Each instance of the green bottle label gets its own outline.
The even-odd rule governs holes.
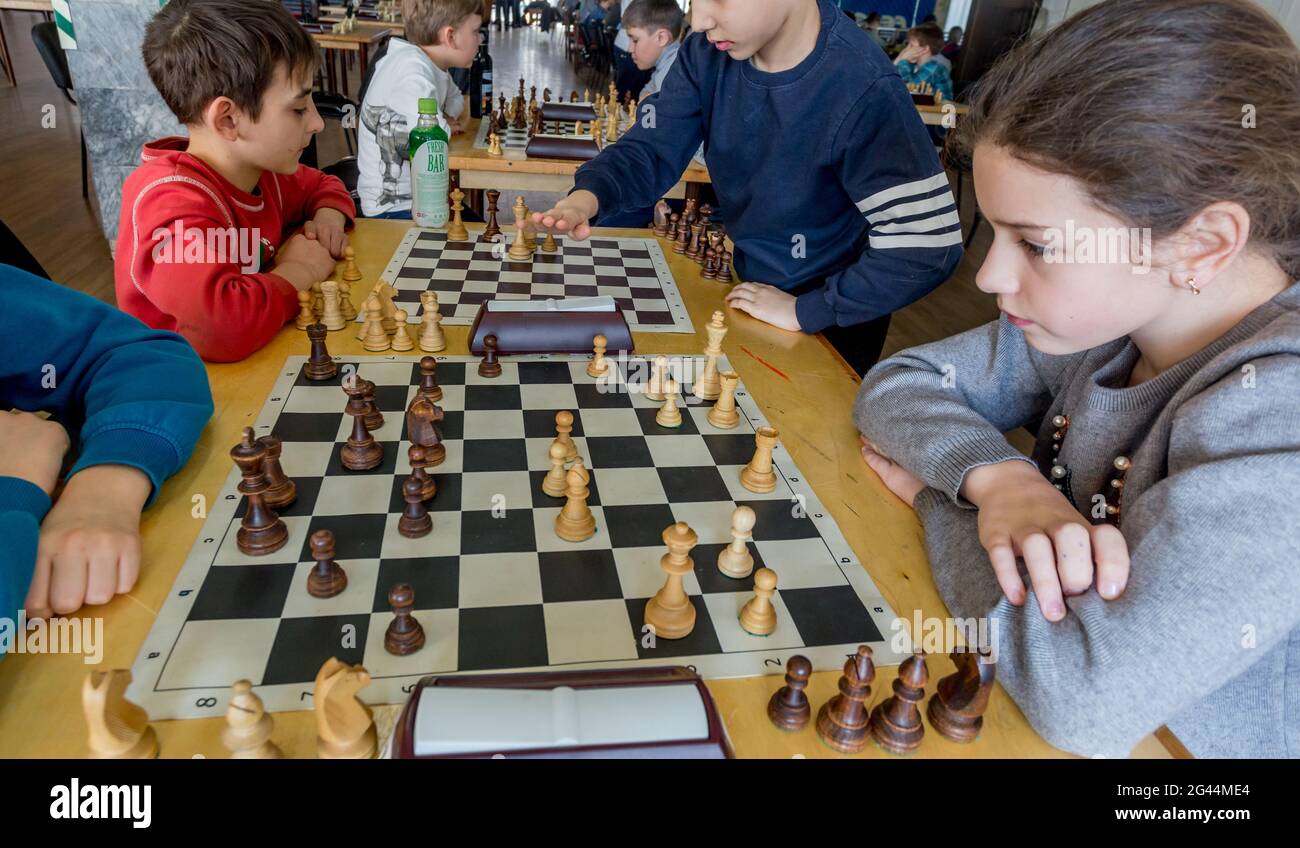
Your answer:
[[[443,228],[449,221],[448,193],[449,189],[448,152],[448,138],[441,126],[435,124],[427,127],[417,126],[409,135],[409,146],[411,150],[412,216],[416,226],[427,228]]]

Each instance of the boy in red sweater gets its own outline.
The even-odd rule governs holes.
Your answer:
[[[185,337],[205,360],[221,362],[243,359],[266,344],[297,311],[297,293],[329,278],[347,242],[345,232],[356,212],[349,193],[340,180],[297,162],[302,151],[323,125],[310,97],[318,53],[311,38],[281,4],[253,0],[172,0],[157,13],[146,29],[142,53],[152,81],[177,118],[188,127],[189,138],[169,137],[144,145],[142,163],[124,183],[114,268],[118,306],[155,328],[175,331]]]

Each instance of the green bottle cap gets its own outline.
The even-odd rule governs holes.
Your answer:
[[[427,114],[436,115],[438,110],[438,106],[436,98],[420,98],[418,101],[418,110],[420,114]]]

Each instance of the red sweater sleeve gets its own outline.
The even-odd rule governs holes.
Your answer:
[[[262,247],[245,232],[214,216],[215,210],[204,197],[185,186],[159,186],[138,209],[130,267],[133,285],[159,311],[175,319],[175,331],[188,340],[204,360],[216,362],[236,361],[245,358],[269,342],[297,310],[297,292],[287,280],[273,273],[248,273],[246,269],[258,267]],[[253,256],[245,265],[238,250],[195,249],[190,234],[231,233],[235,236],[228,244],[242,245]]]
[[[355,220],[356,210],[351,195],[342,181],[336,177],[305,165],[300,165],[292,176],[273,176],[283,193],[282,206],[287,238],[288,232],[310,219],[322,208],[334,208],[346,216],[350,225]]]

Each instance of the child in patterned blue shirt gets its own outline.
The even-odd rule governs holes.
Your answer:
[[[907,46],[895,58],[895,65],[905,84],[917,84],[928,83],[937,91],[942,93],[944,100],[951,100],[953,96],[952,80],[948,63],[940,59],[945,43],[943,32],[936,24],[923,24],[909,30]]]

